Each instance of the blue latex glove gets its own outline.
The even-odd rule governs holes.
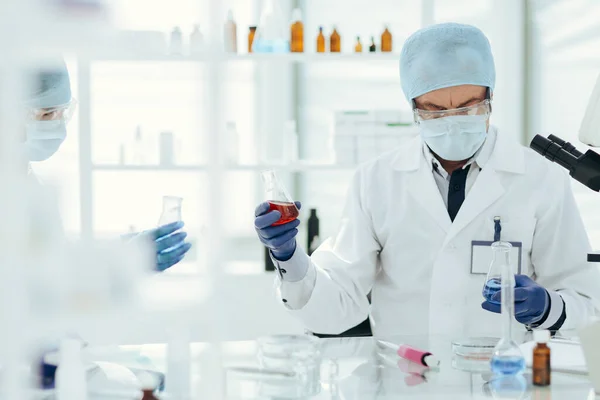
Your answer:
[[[518,322],[529,325],[540,321],[548,309],[550,305],[549,295],[546,289],[539,285],[529,277],[525,275],[515,275],[515,288],[514,292],[515,302],[515,317]],[[492,312],[501,313],[501,305],[495,304],[486,301],[482,303],[482,308]],[[491,298],[495,301],[501,302],[501,292],[499,291]]]
[[[292,256],[296,248],[296,236],[298,232],[297,228],[301,222],[297,219],[285,224],[277,226],[270,226],[281,218],[281,213],[276,210],[269,212],[269,206],[268,202],[263,202],[255,209],[255,228],[260,240],[271,252],[274,257],[280,261],[288,261]],[[299,210],[301,207],[301,202],[294,202]]]
[[[155,242],[156,249],[156,271],[163,271],[173,266],[182,260],[191,247],[190,243],[184,242],[187,236],[187,232],[176,232],[185,226],[182,221],[167,224],[151,230],[144,231],[140,233],[125,236],[134,239],[139,236],[148,237]]]

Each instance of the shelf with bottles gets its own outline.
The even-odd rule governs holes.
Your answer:
[[[265,61],[304,62],[385,60],[399,60],[399,54],[394,52],[392,33],[387,25],[383,27],[381,35],[370,37],[370,41],[365,41],[364,48],[359,36],[353,36],[352,52],[342,53],[342,42],[346,43],[350,39],[333,24],[331,32],[324,30],[323,26],[318,27],[318,34],[313,44],[305,40],[305,30],[301,9],[293,9],[291,23],[282,11],[278,1],[268,0],[265,4],[258,26],[250,26],[247,33],[240,32],[231,9],[228,13],[223,25],[222,45],[214,47],[213,43],[205,42],[202,28],[195,24],[190,34],[184,35],[180,26],[175,26],[170,33],[151,31],[122,31],[117,34],[122,39],[116,53],[97,54],[96,60],[113,61],[177,61],[200,62]],[[242,36],[247,40],[239,40]]]
[[[192,55],[175,55],[162,53],[158,52],[154,53],[150,52],[145,54],[116,52],[113,53],[108,52],[97,54],[90,60],[94,62],[190,62],[201,63],[218,62],[222,63],[235,62],[277,62],[300,63],[345,62],[386,61],[391,61],[398,62],[400,55],[396,53],[279,53],[258,53],[238,54],[221,52],[209,53],[204,53]]]
[[[354,164],[341,164],[318,162],[301,162],[282,164],[229,164],[223,165],[223,170],[228,172],[239,171],[259,171],[269,169],[274,169],[288,172],[321,171],[325,170],[336,171],[352,170],[357,166]],[[159,171],[164,172],[209,172],[209,167],[205,165],[142,165],[112,164],[93,164],[92,169],[96,171],[134,171],[138,172],[142,171],[153,172]]]

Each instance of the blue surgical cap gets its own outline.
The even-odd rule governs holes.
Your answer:
[[[63,61],[58,64],[37,72],[32,75],[32,80],[30,90],[25,99],[26,105],[33,108],[50,108],[66,104],[71,101],[71,91],[69,75],[67,68]]]
[[[417,97],[434,90],[466,84],[489,87],[492,92],[495,85],[495,70],[494,61],[489,41],[480,29],[473,26],[455,23],[444,23],[430,26],[417,31],[406,40],[402,49],[400,59],[400,70],[401,84],[406,98],[410,102]]]

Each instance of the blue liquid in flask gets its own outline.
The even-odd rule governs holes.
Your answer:
[[[491,362],[491,368],[494,373],[505,375],[515,375],[521,373],[525,368],[525,359],[521,356],[493,356]]]
[[[500,306],[501,302],[496,300],[492,300],[492,297],[501,290],[501,280],[497,278],[493,278],[488,280],[484,286],[482,293],[485,299],[489,302]]]

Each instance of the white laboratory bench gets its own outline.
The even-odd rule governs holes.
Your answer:
[[[544,388],[532,386],[530,370],[516,380],[499,380],[494,378],[489,371],[485,371],[487,363],[476,364],[453,356],[450,337],[400,337],[387,339],[402,342],[433,352],[441,361],[439,371],[432,370],[424,374],[407,372],[407,363],[402,361],[392,352],[380,349],[373,338],[321,339],[322,362],[321,379],[315,386],[314,394],[297,396],[297,388],[258,383],[241,385],[231,379],[226,367],[259,367],[256,341],[224,342],[219,345],[192,344],[192,387],[195,394],[193,398],[222,398],[218,388],[226,388],[226,399],[247,399],[251,398],[270,399],[296,398],[309,399],[395,399],[399,398],[418,399],[487,399],[491,398],[572,400],[597,398],[587,376],[553,372],[551,386]],[[158,370],[165,368],[165,345],[126,346],[127,351],[136,350],[152,362]],[[206,370],[206,360],[215,360],[215,356],[223,367],[222,371]],[[330,378],[332,361],[338,364],[338,374]]]

